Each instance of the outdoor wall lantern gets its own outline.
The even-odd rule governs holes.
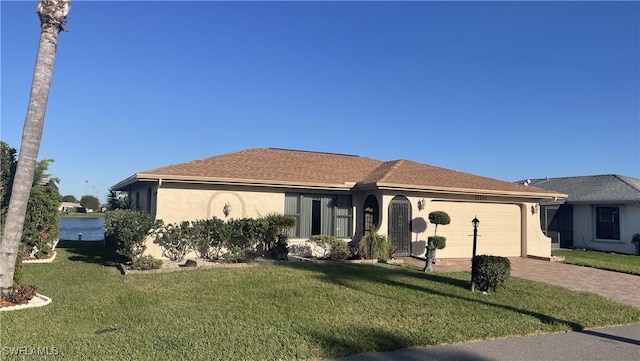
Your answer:
[[[539,205],[537,204],[531,206],[531,213],[534,214],[538,213],[539,209]]]
[[[425,202],[424,197],[423,199],[419,200],[417,204],[417,206],[420,212],[421,211],[425,208]]]
[[[475,291],[475,285],[473,281],[474,276],[475,272],[475,261],[477,246],[477,232],[480,221],[475,216],[474,219],[470,222],[472,222],[473,230],[473,238],[472,259],[471,281],[471,292]]]
[[[223,210],[223,214],[226,216],[224,217],[228,217],[231,212],[232,209],[230,204],[228,202],[224,205]]]

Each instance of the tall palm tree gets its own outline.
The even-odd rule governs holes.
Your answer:
[[[70,0],[39,0],[36,10],[41,24],[41,31],[33,76],[30,96],[23,131],[17,166],[10,198],[6,221],[0,244],[0,291],[4,294],[12,290],[15,265],[23,230],[27,205],[30,194],[42,136],[46,108],[50,87],[57,44],[58,35],[64,28],[70,8]]]

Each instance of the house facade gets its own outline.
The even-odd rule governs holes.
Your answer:
[[[640,179],[619,175],[608,174],[587,176],[552,178],[530,179],[531,185],[557,191],[569,195],[566,199],[555,202],[543,202],[541,206],[541,223],[543,231],[552,239],[553,245],[563,248],[577,248],[631,254],[635,254],[635,247],[631,242],[633,234],[640,233]]]
[[[477,217],[480,221],[477,254],[490,254],[510,257],[527,256],[550,258],[551,240],[542,233],[538,211],[540,202],[559,200],[567,195],[557,192],[493,179],[405,160],[385,161],[350,155],[268,148],[254,148],[137,173],[115,185],[114,190],[128,192],[131,207],[149,212],[156,218],[168,223],[217,217],[223,219],[251,217],[256,218],[275,212],[293,216],[297,222],[290,239],[290,245],[304,245],[311,235],[327,234],[356,243],[372,229],[389,236],[398,255],[424,256],[427,236],[433,235],[433,225],[428,223],[428,214],[433,211],[445,211],[451,216],[451,224],[438,228],[438,234],[447,237],[447,247],[437,252],[441,258],[470,258],[472,251],[472,218]],[[160,258],[161,249],[148,240],[148,253]]]

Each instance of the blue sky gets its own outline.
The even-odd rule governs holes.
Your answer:
[[[110,186],[140,171],[254,147],[274,147],[354,154],[382,160],[406,159],[508,181],[530,178],[616,173],[640,178],[640,2],[275,2],[183,2],[73,1],[66,32],[60,36],[39,159],[54,158],[49,172],[60,179],[60,192],[80,197],[87,192],[104,200]],[[19,149],[39,34],[36,1],[1,1],[1,139]]]

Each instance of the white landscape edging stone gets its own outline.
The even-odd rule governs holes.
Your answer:
[[[52,257],[44,259],[43,259],[23,260],[22,263],[27,263],[25,264],[34,263],[52,263],[55,259],[57,255],[57,253],[58,252],[54,251]]]
[[[52,302],[51,298],[37,293],[31,300],[29,300],[27,304],[23,304],[11,306],[3,307],[0,308],[0,312],[7,311],[11,311],[25,309],[30,308],[41,307],[47,305]]]

